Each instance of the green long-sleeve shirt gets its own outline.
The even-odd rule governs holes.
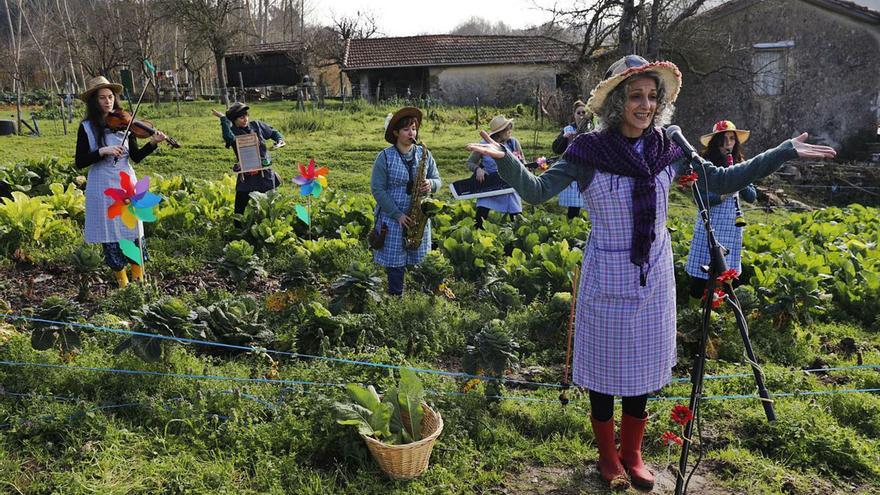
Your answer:
[[[702,171],[698,170],[700,189],[705,188],[707,180],[709,191],[720,194],[729,194],[743,189],[753,181],[768,176],[779,168],[784,162],[796,158],[797,153],[789,139],[778,146],[741,163],[730,167],[718,167],[705,160],[706,173],[707,177],[703,177]],[[499,170],[499,175],[526,201],[533,204],[544,202],[556,196],[572,182],[577,179],[578,164],[561,159],[545,172],[537,177],[530,171],[515,157],[508,150],[502,159],[496,160]],[[687,169],[688,159],[684,157],[673,163],[678,176]],[[586,173],[587,181],[591,180],[596,170],[592,169]]]

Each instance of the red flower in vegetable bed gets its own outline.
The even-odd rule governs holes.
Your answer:
[[[661,434],[660,440],[664,445],[668,446],[674,443],[680,446],[683,444],[683,440],[679,436],[672,432],[668,431]]]
[[[727,295],[721,287],[715,289],[712,300],[712,309],[716,309],[719,308],[727,296]],[[706,296],[706,292],[705,290],[701,300],[705,301]]]
[[[671,419],[677,423],[684,426],[690,421],[694,418],[693,412],[687,406],[678,404],[673,407],[671,413]]]
[[[738,279],[739,273],[734,269],[728,269],[720,274],[717,278],[717,281],[722,284],[724,284],[728,282],[732,282],[733,280]]]

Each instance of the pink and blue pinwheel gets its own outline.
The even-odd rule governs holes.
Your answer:
[[[308,166],[298,163],[299,167],[300,175],[294,178],[293,182],[300,186],[300,191],[303,196],[313,196],[317,199],[323,190],[327,187],[327,175],[329,172],[329,167],[316,167],[315,159],[310,159]]]
[[[138,220],[146,222],[153,222],[157,220],[152,209],[162,200],[161,196],[149,192],[150,179],[148,175],[133,185],[131,176],[123,171],[120,175],[120,188],[107,188],[103,193],[112,198],[115,202],[108,207],[107,213],[109,220],[120,216],[124,225],[130,229],[135,229]]]

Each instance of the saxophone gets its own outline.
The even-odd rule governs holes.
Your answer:
[[[422,192],[421,187],[426,179],[428,148],[423,144],[419,145],[415,144],[422,147],[422,155],[415,174],[410,194],[411,202],[407,215],[411,221],[411,226],[405,228],[404,237],[404,247],[408,250],[414,250],[420,247],[425,229],[427,225],[428,217],[423,210],[422,204],[426,197],[426,193]]]

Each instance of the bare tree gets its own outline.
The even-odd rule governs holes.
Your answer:
[[[16,127],[19,128],[21,120],[21,92],[22,81],[21,64],[22,42],[22,20],[24,16],[22,9],[22,0],[19,0],[14,4],[16,8],[16,23],[13,22],[13,13],[9,6],[8,0],[4,0],[4,4],[8,25],[13,61],[13,70],[12,75],[14,91],[16,95]]]
[[[222,100],[225,104],[229,104],[224,73],[224,58],[227,52],[234,44],[248,33],[247,26],[245,19],[245,6],[240,0],[160,0],[167,10],[174,13],[174,17],[181,27],[194,39],[207,44],[214,57],[217,74],[217,80]]]
[[[509,35],[516,34],[516,31],[502,21],[498,21],[493,24],[491,21],[478,16],[472,16],[456,26],[449,34],[458,35]]]
[[[358,11],[353,15],[333,15],[330,26],[318,29],[312,39],[311,48],[317,58],[323,59],[325,65],[341,64],[344,57],[346,43],[352,39],[363,39],[373,37],[379,33],[376,17],[372,11]],[[315,66],[322,65],[322,61],[314,60]]]

